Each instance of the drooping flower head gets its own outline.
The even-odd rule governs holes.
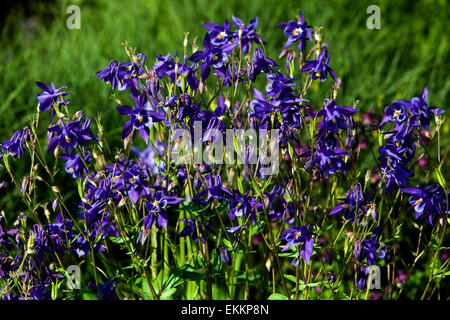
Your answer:
[[[14,157],[22,158],[23,152],[23,146],[25,141],[29,139],[31,135],[31,131],[29,127],[25,127],[20,131],[16,131],[13,135],[11,139],[0,143],[0,160],[3,156],[3,154],[8,154]]]
[[[310,225],[305,226],[301,226],[293,227],[289,228],[282,233],[279,240],[285,240],[287,243],[282,252],[286,251],[292,246],[301,246],[299,254],[299,257],[295,259],[292,263],[294,266],[298,266],[299,258],[300,256],[308,265],[311,257],[313,253],[313,247],[315,240],[314,235],[309,229]]]
[[[333,69],[329,66],[330,54],[329,54],[326,46],[323,46],[316,60],[307,61],[306,63],[300,71],[303,72],[309,71],[310,76],[312,80],[319,79],[323,82],[325,82],[329,73],[336,83],[337,82],[337,78]]]

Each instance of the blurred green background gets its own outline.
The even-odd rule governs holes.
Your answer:
[[[37,104],[35,97],[39,90],[34,84],[36,80],[48,83],[53,81],[57,87],[65,85],[69,87],[72,110],[85,109],[90,116],[102,112],[106,135],[117,135],[122,129],[122,122],[114,109],[115,103],[110,98],[111,88],[95,77],[95,72],[105,67],[110,59],[127,60],[122,43],[126,40],[140,52],[146,53],[150,66],[157,55],[165,54],[171,50],[183,51],[184,32],[190,31],[191,38],[198,35],[200,45],[205,31],[201,22],[221,22],[235,14],[247,23],[255,16],[260,17],[259,29],[268,43],[266,48],[271,57],[277,58],[285,39],[283,31],[274,25],[294,19],[301,9],[309,24],[324,27],[324,41],[328,43],[331,56],[330,64],[342,80],[342,90],[338,99],[341,104],[351,104],[354,99],[360,99],[359,108],[363,110],[374,109],[381,114],[385,105],[400,97],[409,99],[420,94],[426,85],[430,89],[429,103],[447,110],[447,102],[450,96],[450,82],[447,75],[450,68],[450,43],[446,40],[450,30],[450,10],[445,0],[399,1],[356,1],[352,0],[334,1],[296,1],[288,0],[274,1],[232,0],[222,1],[200,0],[184,1],[180,0],[162,1],[151,0],[113,1],[28,1],[26,6],[10,4],[10,9],[3,16],[0,40],[0,140],[9,139],[13,132],[27,124]],[[75,3],[81,8],[81,30],[70,30],[66,27],[67,7]],[[371,30],[366,27],[367,7],[374,4],[381,8],[381,30]],[[448,134],[448,124],[443,133]]]

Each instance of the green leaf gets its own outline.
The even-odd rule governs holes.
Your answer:
[[[286,296],[278,293],[273,293],[275,294],[271,294],[268,298],[268,300],[289,300]]]
[[[195,281],[204,280],[205,278],[205,273],[203,269],[197,270],[192,266],[188,264],[184,264],[178,269],[174,272],[174,275],[184,279],[186,280]]]
[[[160,297],[161,300],[171,300],[169,299],[173,296],[172,295],[176,293],[177,289],[175,288],[169,288],[165,290],[164,290],[161,296]]]
[[[441,167],[439,167],[434,170],[437,179],[440,185],[445,189],[446,187],[446,181],[441,171]]]
[[[210,263],[211,262],[212,271],[215,273],[217,273],[221,271],[222,267],[222,260],[220,256],[215,249],[212,253],[211,259]]]

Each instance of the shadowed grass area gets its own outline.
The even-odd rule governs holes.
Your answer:
[[[326,1],[242,1],[238,0],[222,1],[195,0],[191,1],[143,1],[135,0],[126,2],[102,1],[60,1],[50,4],[37,3],[26,11],[36,14],[25,18],[19,9],[10,13],[1,31],[0,74],[0,137],[2,141],[10,137],[13,132],[27,123],[36,105],[35,96],[39,91],[33,81],[53,82],[58,86],[68,85],[71,96],[71,103],[73,110],[85,109],[91,115],[102,113],[106,134],[117,136],[123,126],[114,107],[117,103],[108,98],[112,90],[95,76],[95,71],[105,67],[110,59],[127,60],[122,43],[126,40],[140,52],[146,53],[150,62],[158,55],[177,50],[182,57],[184,33],[189,31],[191,40],[197,35],[199,47],[205,31],[201,23],[208,21],[222,23],[225,18],[231,19],[233,14],[243,19],[247,23],[255,16],[259,16],[259,28],[268,43],[266,49],[270,56],[276,58],[285,40],[283,32],[275,24],[294,19],[301,9],[308,22],[315,26],[323,26],[324,41],[328,43],[331,59],[331,65],[342,80],[342,89],[337,103],[350,105],[354,99],[360,100],[358,107],[363,110],[374,109],[381,114],[385,105],[401,97],[407,99],[419,94],[426,85],[430,91],[429,103],[448,110],[446,103],[450,96],[450,82],[446,73],[450,68],[450,47],[444,36],[450,32],[447,22],[450,12],[445,1],[430,1],[424,0],[413,3],[406,1]],[[81,9],[81,30],[68,30],[66,26],[66,7],[71,4],[78,4]],[[366,27],[367,7],[372,4],[378,4],[381,10],[381,30],[371,30]],[[448,144],[449,123],[443,128],[444,146]],[[320,101],[312,99],[314,103],[321,105]]]

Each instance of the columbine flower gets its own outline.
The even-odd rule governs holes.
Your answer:
[[[271,59],[266,56],[261,48],[257,47],[254,51],[254,55],[253,53],[254,59],[248,64],[247,69],[247,73],[249,78],[253,83],[256,79],[256,77],[259,73],[263,72],[268,73],[273,71],[274,66],[278,65]]]
[[[91,120],[87,116],[85,121],[81,123],[81,116],[75,122],[69,122],[69,120],[60,119],[58,124],[54,125],[52,124],[48,129],[49,137],[50,141],[48,146],[47,153],[52,152],[58,145],[64,150],[69,153],[75,148],[79,145],[82,146],[89,140],[93,139],[94,140],[100,140],[92,134],[89,129]],[[55,134],[52,138],[52,134]]]
[[[158,166],[157,159],[157,154],[163,159],[165,150],[164,151],[164,146],[162,142],[158,140],[156,143],[156,151],[152,144],[149,144],[145,149],[141,151],[137,147],[133,146],[131,147],[133,152],[134,152],[138,155],[140,162],[144,165],[149,169],[150,169],[153,174],[157,174],[165,170],[165,165],[162,159]]]
[[[255,87],[254,92],[254,100],[251,101],[250,106],[253,111],[249,113],[249,117],[254,117],[263,118],[268,115],[277,110],[278,108],[272,104],[268,102],[266,97],[258,90]]]
[[[250,50],[251,41],[253,40],[258,44],[266,44],[265,40],[261,36],[257,34],[255,30],[258,25],[258,17],[257,17],[250,21],[249,25],[246,27],[243,21],[239,18],[233,16],[232,19],[234,24],[238,29],[233,34],[233,42],[240,45],[244,54],[247,54]]]
[[[178,220],[181,221],[186,224],[184,228],[179,235],[179,237],[182,237],[191,236],[194,241],[198,241],[199,238],[204,243],[207,239],[207,232],[211,233],[211,234],[215,235],[215,233],[212,227],[208,224],[203,224],[199,221],[198,221],[191,219],[182,219]]]
[[[87,172],[87,169],[85,163],[88,164],[91,160],[90,153],[89,150],[84,157],[83,155],[84,163],[79,153],[75,154],[77,155],[72,156],[69,154],[64,154],[60,157],[66,161],[65,165],[64,163],[65,171],[70,174],[71,174],[73,178],[80,178],[84,176]]]
[[[416,218],[425,222],[432,225],[434,220],[445,210],[445,203],[446,199],[445,192],[443,195],[442,189],[439,185],[434,184],[424,188],[413,188],[415,187],[402,188],[401,191],[405,193],[410,194],[409,202],[414,208]]]
[[[406,120],[408,115],[406,109],[403,104],[397,102],[393,102],[391,105],[385,108],[385,115],[382,121],[379,125],[380,127],[384,125],[385,123],[390,122],[396,122],[397,124],[401,124]]]
[[[293,227],[289,228],[282,233],[279,240],[284,240],[288,242],[282,251],[286,251],[292,246],[301,245],[301,249],[298,257],[291,263],[295,266],[297,266],[299,261],[299,257],[302,257],[304,261],[308,264],[311,257],[313,253],[313,247],[315,240],[313,237],[314,233],[313,233],[308,230],[310,225],[305,226],[301,226]]]
[[[214,23],[203,23],[204,27],[208,30],[210,36],[211,42],[212,45],[216,46],[220,46],[226,44],[230,39],[231,33],[230,35],[230,30],[231,26],[227,19],[226,21],[225,19],[224,26]]]
[[[117,87],[118,91],[123,91],[130,87],[130,74],[128,68],[131,64],[130,62],[120,63],[116,60],[111,60],[108,65],[106,69],[103,69],[97,72],[96,74],[99,79],[103,79],[106,83],[110,83],[113,90]]]
[[[144,219],[144,223],[145,229],[149,229],[153,224],[160,228],[166,229],[168,221],[168,215],[165,209],[169,206],[174,206],[184,200],[178,197],[170,196],[165,196],[162,191],[157,191],[154,195],[150,200],[150,202],[146,202],[145,205],[146,210],[148,213]]]
[[[286,48],[299,40],[298,46],[297,44],[299,50],[302,51],[306,48],[306,41],[307,37],[312,42],[312,34],[310,30],[312,26],[308,25],[305,20],[301,11],[300,10],[299,17],[299,22],[295,21],[291,21],[284,23],[278,24],[277,27],[284,29],[284,32],[288,39],[283,48]]]
[[[338,214],[342,214],[344,218],[349,219],[352,223],[355,219],[355,217],[358,217],[361,211],[365,212],[367,211],[362,188],[361,184],[355,182],[352,186],[348,191],[345,199],[338,199],[342,202],[333,208],[329,214],[332,215]]]
[[[429,125],[430,121],[429,117],[433,115],[440,114],[444,113],[444,110],[436,107],[429,107],[426,101],[428,98],[428,90],[429,89],[425,88],[422,93],[420,97],[414,97],[409,101],[401,99],[397,102],[406,107],[419,122],[422,127],[427,131],[429,131]]]
[[[362,241],[359,240],[355,241],[355,247],[354,252],[356,261],[361,262],[366,258],[368,265],[374,265],[378,257],[381,259],[385,257],[387,251],[387,247],[381,247],[380,242],[376,238],[378,237],[382,227],[377,227],[370,236],[367,237]]]
[[[207,32],[203,41],[204,51],[198,50],[190,57],[187,59],[195,63],[196,63],[202,60],[203,64],[201,68],[201,78],[203,82],[207,79],[209,75],[211,70],[211,66],[216,69],[223,69],[222,72],[226,72],[225,66],[224,66],[228,59],[228,55],[233,51],[237,44],[226,44],[220,47],[212,46],[210,42],[210,36]]]
[[[62,90],[68,88],[65,86],[57,89],[52,81],[50,86],[42,82],[36,81],[36,85],[43,90],[43,91],[36,96],[36,98],[39,103],[39,110],[42,111],[52,108],[52,112],[51,119],[53,119],[54,112],[53,105],[54,103],[61,104],[65,103],[61,100],[57,100],[61,97],[61,98],[69,94]]]
[[[229,201],[228,207],[229,213],[229,217],[231,221],[235,220],[238,217],[244,217],[244,220],[247,221],[247,217],[254,223],[256,223],[256,213],[262,208],[262,204],[253,197],[249,195],[249,190],[243,195],[236,193]]]
[[[233,193],[227,188],[222,185],[222,181],[220,175],[215,175],[211,174],[206,177],[205,185],[206,183],[206,188],[198,194],[194,196],[193,200],[202,204],[206,205],[211,202],[215,199],[222,201],[225,199],[229,199],[233,197]],[[207,196],[206,201],[201,198],[206,194]]]
[[[122,115],[129,115],[130,120],[126,122],[123,128],[122,135],[122,139],[127,138],[131,133],[134,128],[139,134],[148,144],[149,133],[150,135],[150,129],[153,125],[153,122],[159,122],[165,120],[165,115],[161,112],[151,110],[148,104],[144,93],[137,98],[136,103],[136,107],[132,108],[126,105],[116,107],[117,111]]]
[[[316,167],[320,174],[325,174],[328,180],[329,175],[333,174],[340,171],[347,171],[348,168],[342,157],[350,154],[343,150],[337,147],[338,143],[336,139],[331,136],[329,136],[326,138],[318,141],[318,147],[315,151],[315,155],[313,159],[306,164],[305,169],[307,169],[312,166]]]
[[[345,128],[349,122],[350,117],[359,111],[353,108],[345,106],[337,106],[336,101],[332,100],[333,101],[327,100],[324,101],[324,105],[321,110],[317,113],[316,117],[323,117],[323,119],[319,125],[319,130],[318,137],[321,138],[328,132],[334,133],[341,129]]]
[[[25,141],[29,139],[31,134],[31,129],[30,131],[29,127],[24,127],[22,131],[16,131],[13,135],[11,139],[0,143],[0,159],[4,156],[1,154],[10,154],[11,156],[21,158],[23,154],[23,146],[25,142]]]
[[[217,250],[221,256],[222,262],[228,265],[230,265],[232,264],[231,259],[231,257],[226,247],[227,246],[222,245],[218,247],[217,246]]]
[[[336,83],[337,82],[337,78],[333,70],[329,66],[329,62],[330,56],[327,49],[325,45],[321,50],[316,60],[307,61],[303,68],[299,71],[303,72],[308,71],[312,80],[319,79],[323,82],[325,82],[327,78],[327,74],[329,73]]]
[[[381,174],[386,180],[386,190],[390,192],[397,186],[402,187],[406,187],[408,184],[408,177],[414,176],[412,175],[414,174],[405,168],[406,161],[404,157],[399,153],[398,148],[394,145],[388,144],[379,148],[380,160]]]

